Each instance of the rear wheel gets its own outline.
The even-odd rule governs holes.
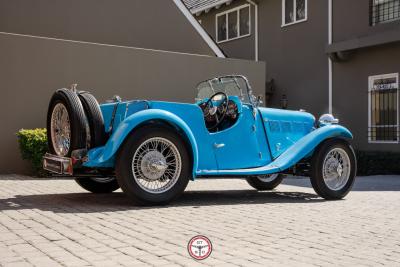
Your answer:
[[[180,196],[187,186],[191,172],[190,158],[184,142],[178,134],[166,128],[150,126],[138,130],[128,137],[117,157],[116,168],[116,174],[118,182],[123,190],[134,202],[144,205],[157,205],[166,204]]]
[[[277,187],[282,181],[284,176],[281,174],[272,174],[268,175],[256,176],[246,178],[247,181],[249,185],[256,189],[260,191],[271,190]]]
[[[312,185],[317,194],[326,199],[341,199],[347,195],[351,189],[354,183],[356,174],[356,158],[352,147],[345,140],[337,139],[331,139],[321,144],[314,153],[311,164],[311,173],[310,177]]]

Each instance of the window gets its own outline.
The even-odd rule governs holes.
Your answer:
[[[250,5],[244,5],[239,7],[238,7],[222,13],[216,14],[216,37],[218,43],[236,39],[243,37],[250,36]]]
[[[389,74],[369,77],[369,127],[368,136],[371,143],[377,142],[382,143],[399,143],[399,76],[397,72],[396,74]]]
[[[372,26],[377,24],[391,22],[400,19],[400,0],[370,0],[371,5],[370,6],[370,23]]]
[[[282,0],[282,26],[290,25],[295,23],[302,22],[307,20],[307,0]]]

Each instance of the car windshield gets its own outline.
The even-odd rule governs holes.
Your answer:
[[[221,92],[225,93],[229,96],[238,96],[243,102],[249,103],[248,94],[247,95],[248,90],[246,81],[243,77],[239,76],[227,76],[225,77],[215,78],[200,83],[197,87],[197,95],[196,100],[199,101],[209,98],[216,93]]]

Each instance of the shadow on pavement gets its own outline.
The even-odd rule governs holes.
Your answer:
[[[380,175],[378,176],[373,176],[357,177],[353,187],[351,191],[400,191],[400,175]],[[287,185],[303,187],[307,187],[311,188],[310,179],[306,177],[292,178],[291,177],[283,180],[283,184]]]
[[[229,190],[225,191],[187,191],[178,199],[169,205],[165,206],[151,207],[145,207],[135,206],[123,193],[119,192],[108,194],[75,193],[61,194],[23,195],[21,195],[6,199],[0,199],[0,210],[39,209],[39,210],[63,213],[80,212],[85,213],[115,211],[127,210],[150,209],[154,209],[176,207],[191,207],[196,208],[206,206],[249,204],[288,203],[307,203],[320,202],[325,201],[314,194],[294,192],[281,192],[277,191],[265,192],[258,192],[254,190]]]

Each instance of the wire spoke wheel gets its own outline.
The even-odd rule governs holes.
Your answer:
[[[351,171],[351,164],[350,159],[347,153],[341,148],[335,148],[328,152],[323,162],[323,168],[322,172],[324,181],[326,185],[329,189],[337,191],[342,189],[347,183],[349,179]]]
[[[51,120],[50,129],[52,144],[55,151],[58,156],[66,156],[70,148],[71,140],[71,131],[70,120],[69,115],[67,109],[64,104],[58,102],[55,106],[51,115]]]
[[[137,148],[132,159],[132,170],[133,176],[137,184],[144,190],[149,193],[156,194],[164,193],[172,188],[178,180],[181,173],[182,160],[178,149],[172,142],[167,139],[160,137],[154,137],[149,139],[148,139]]]

